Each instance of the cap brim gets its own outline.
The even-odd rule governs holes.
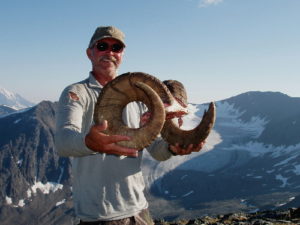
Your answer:
[[[116,40],[123,44],[124,47],[126,47],[125,43],[121,40],[117,38],[110,36],[102,36],[101,38],[97,39],[96,39],[91,43],[90,43],[89,47],[91,47],[96,43],[101,40],[107,38],[111,38]]]

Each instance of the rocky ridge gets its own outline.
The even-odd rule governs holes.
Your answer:
[[[212,217],[213,216],[207,216],[197,219],[183,220],[168,222],[161,220],[156,220],[154,225],[230,225],[283,225],[287,224],[292,225],[300,224],[300,208],[290,208],[290,209],[278,211],[266,211],[251,213],[233,213],[224,215],[220,215]]]

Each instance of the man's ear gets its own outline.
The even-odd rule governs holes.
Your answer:
[[[91,48],[87,48],[86,51],[86,53],[89,59],[91,59],[92,53],[92,49]]]

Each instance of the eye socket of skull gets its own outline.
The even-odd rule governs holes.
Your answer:
[[[180,82],[176,80],[166,80],[162,82],[167,86],[168,90],[169,89],[171,93],[178,102],[178,103],[184,107],[187,107],[188,104],[187,99],[187,95],[186,90],[183,84]]]

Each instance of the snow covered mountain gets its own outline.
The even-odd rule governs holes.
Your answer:
[[[163,162],[153,161],[146,150],[142,168],[147,188],[145,192],[149,200],[151,212],[155,218],[173,219],[182,217],[195,218],[208,214],[230,213],[240,211],[250,212],[267,209],[275,209],[285,207],[300,207],[300,98],[292,98],[281,93],[271,92],[248,92],[231,98],[216,102],[217,110],[217,117],[215,126],[203,150],[188,156],[177,156]],[[36,106],[0,117],[0,169],[1,173],[0,182],[0,219],[2,225],[15,224],[57,224],[71,224],[73,214],[71,188],[70,159],[58,157],[53,146],[53,141],[55,110],[56,103],[42,102]],[[198,124],[208,104],[196,105],[189,104],[190,113],[184,120],[184,129],[189,129]]]
[[[35,104],[27,100],[18,94],[14,93],[9,91],[4,88],[0,87],[0,105],[4,105],[16,110],[17,110],[33,106]]]
[[[2,225],[17,224],[23,225],[32,224],[46,225],[51,224],[72,224],[70,215],[72,212],[70,205],[71,200],[70,179],[70,162],[68,158],[59,158],[55,151],[53,142],[53,138],[55,119],[55,110],[56,104],[44,101],[35,106],[0,117],[0,170],[1,174],[0,179],[0,219]]]
[[[155,213],[161,217],[169,217],[173,219],[177,217],[186,217],[206,214],[227,213],[240,210],[250,212],[266,209],[300,205],[299,197],[300,187],[300,98],[292,98],[284,94],[271,92],[249,92],[216,103],[217,109],[217,120],[213,131],[207,140],[206,145],[202,151],[188,156],[177,156],[168,161],[159,163],[151,160],[149,156],[144,160],[144,171],[146,175],[146,182],[150,190],[150,195],[154,203],[150,206]],[[193,112],[187,120],[187,127],[194,127],[188,121],[199,121],[205,105],[190,105],[190,111]],[[159,210],[164,206],[173,210]],[[162,198],[166,201],[156,201]]]

